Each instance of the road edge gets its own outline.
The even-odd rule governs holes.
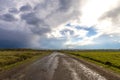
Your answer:
[[[46,56],[51,55],[49,54],[45,54],[45,55],[37,57],[37,56],[36,56],[32,57],[34,58],[27,61],[26,59],[26,62],[22,63],[21,64],[10,69],[0,73],[0,80],[1,80],[7,77],[12,77],[10,76],[20,72],[21,70],[25,70],[27,67],[29,65],[33,63],[39,59],[40,59]],[[35,59],[34,60],[35,57],[37,58]]]
[[[93,63],[83,59],[81,59],[75,56],[69,54],[63,53],[65,54],[72,58],[73,58],[78,61],[85,65],[91,69],[97,72],[101,75],[104,76],[109,80],[120,80],[120,75],[117,74],[112,72],[113,71],[107,70],[104,68],[105,67],[99,66]]]

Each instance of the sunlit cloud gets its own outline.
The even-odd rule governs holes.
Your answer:
[[[80,19],[81,21],[81,25],[91,26],[96,24],[101,16],[107,11],[115,7],[118,2],[118,0],[88,0],[84,6],[82,7],[81,12],[82,10],[82,15]]]

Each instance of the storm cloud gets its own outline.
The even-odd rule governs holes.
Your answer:
[[[34,36],[38,36],[40,38],[36,38],[39,40],[36,43],[41,44],[45,42],[46,42],[47,45],[48,41],[52,43],[51,46],[53,46],[52,42],[54,42],[54,40],[57,42],[61,42],[61,40],[59,41],[57,41],[57,39],[53,39],[48,39],[48,37],[47,34],[52,32],[52,30],[56,28],[60,25],[65,23],[72,19],[74,20],[74,19],[78,18],[80,13],[79,8],[80,0],[38,0],[26,1],[22,0],[18,2],[19,1],[15,0],[11,2],[10,0],[8,1],[7,2],[2,0],[0,2],[4,4],[5,5],[0,5],[2,7],[1,10],[4,8],[6,10],[1,12],[5,12],[0,15],[0,20],[4,21],[5,22],[10,22],[14,24],[15,22],[19,23],[23,23],[22,22],[24,23],[19,25],[26,27],[25,29],[30,29],[27,31],[31,31],[28,33],[32,33],[32,34],[31,38],[34,34]],[[3,28],[6,30],[2,30],[1,28],[0,36],[4,36],[3,35],[6,37],[1,37],[0,41],[2,46],[1,47],[6,45],[7,46],[26,47],[26,45],[31,44],[27,42],[35,43],[34,42],[31,42],[29,38],[31,37],[25,37],[29,35],[26,35],[26,33],[21,33],[18,27],[18,33],[15,32],[17,32],[16,29],[13,31],[9,31],[9,28],[7,31],[7,28]],[[13,27],[15,26],[17,29],[17,25],[14,25]],[[4,44],[4,43],[8,43],[9,44]],[[47,39],[49,40],[47,41],[46,41]],[[25,31],[24,29],[23,32]],[[43,38],[45,39],[40,39]],[[62,43],[64,42],[63,40]],[[1,25],[3,25],[2,23]],[[9,34],[10,33],[12,34]]]
[[[22,12],[27,11],[33,10],[31,9],[33,8],[29,5],[25,5],[21,7],[20,10],[20,11],[24,11]]]
[[[19,13],[19,10],[15,8],[11,8],[7,11],[9,11],[9,13],[15,14]]]
[[[111,19],[113,23],[118,23],[120,15],[120,6],[118,6],[113,9],[108,11],[103,15],[102,16],[100,19],[103,20],[107,18]]]
[[[21,15],[21,19],[26,21],[26,23],[35,26],[31,28],[31,32],[32,31],[35,33],[42,34],[50,32],[53,27],[58,27],[59,25],[64,23],[70,20],[70,19],[74,19],[78,17],[79,11],[76,6],[79,1],[77,0],[55,0],[57,1],[50,0],[46,0],[42,3],[40,3],[35,6],[33,10],[29,13],[24,13]],[[22,7],[19,9],[24,8],[25,10],[25,8],[30,11],[31,7],[30,9],[30,6],[26,6],[26,5]]]
[[[0,48],[17,48],[30,47],[30,44],[29,39],[31,39],[30,36],[22,32],[14,31],[7,30],[3,29],[0,28]]]
[[[0,15],[0,19],[6,21],[13,22],[11,21],[16,21],[17,19],[11,14],[7,13],[7,14]]]

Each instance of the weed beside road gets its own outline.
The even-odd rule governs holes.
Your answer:
[[[10,67],[10,66],[15,67],[11,65],[15,65],[16,67],[17,63],[23,62],[22,63],[24,63],[24,61],[25,61],[32,58],[36,56],[42,56],[52,52],[49,51],[41,50],[36,51],[38,50],[1,50],[0,53],[0,71],[2,71]]]
[[[68,53],[75,56],[79,58],[82,58],[95,63],[106,68],[108,68],[120,73],[120,51],[115,51],[109,50],[111,51],[107,50],[109,51],[102,50],[104,51],[100,50],[96,51],[93,50],[93,51],[88,50],[90,51],[85,50],[87,51],[65,51],[65,53]]]

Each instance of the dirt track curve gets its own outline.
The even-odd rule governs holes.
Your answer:
[[[75,59],[64,54],[56,52],[52,53],[52,54],[45,57],[29,65],[24,69],[20,70],[17,74],[10,74],[11,76],[3,78],[2,80],[120,80],[120,78],[115,76],[115,77],[110,78],[107,76],[111,76],[108,74],[104,75],[100,75],[96,70],[89,68],[89,67],[78,60]],[[104,73],[103,71],[102,73]]]

